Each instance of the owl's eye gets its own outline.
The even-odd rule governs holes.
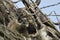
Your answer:
[[[29,25],[29,27],[27,27],[28,33],[31,34],[35,34],[36,32],[36,30],[33,25]]]
[[[0,36],[4,37],[4,34],[1,32],[0,31]]]
[[[25,25],[21,25],[21,27],[16,29],[18,30],[17,31],[20,33],[25,33],[26,32],[26,28]]]

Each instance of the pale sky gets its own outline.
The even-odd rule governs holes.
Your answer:
[[[51,11],[55,11],[56,11],[57,14],[60,15],[60,3],[59,5],[51,7],[45,8],[46,9],[41,9],[42,11],[43,12],[47,14],[51,13]],[[40,6],[39,4],[39,8],[43,7],[44,6],[55,4],[58,4],[56,3],[60,2],[60,0],[42,0]],[[58,22],[56,18],[57,17],[50,16],[49,18],[54,22]],[[58,18],[60,22],[60,17],[59,15]],[[59,27],[57,25],[56,27],[59,29]],[[54,12],[51,14],[53,15],[54,13]]]

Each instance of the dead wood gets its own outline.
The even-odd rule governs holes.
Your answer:
[[[56,29],[54,25],[48,17],[38,8],[39,3],[40,5],[40,0],[36,0],[36,2],[34,2],[31,0],[32,3],[31,4],[26,1],[27,0],[22,0],[22,1],[25,6],[24,8],[20,8],[18,9],[16,8],[11,0],[0,0],[0,40],[60,40],[60,32]]]

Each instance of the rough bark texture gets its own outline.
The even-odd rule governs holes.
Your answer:
[[[42,11],[41,13],[41,11],[38,7],[38,6],[40,2],[40,0],[35,1],[37,2],[30,1],[32,2],[31,5],[28,1],[27,3],[27,0],[22,0],[22,1],[25,6],[24,8],[20,8],[18,9],[16,8],[11,0],[0,0],[0,40],[60,40],[60,32],[56,29],[54,25],[45,14],[44,15]]]

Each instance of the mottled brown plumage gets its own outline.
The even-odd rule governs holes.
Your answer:
[[[60,40],[60,32],[56,29],[54,25],[49,19],[50,18],[46,18],[48,17],[44,14],[43,13],[38,7],[38,5],[39,5],[41,0],[37,0],[34,2],[31,0],[32,3],[27,2],[30,0],[21,0],[25,6],[24,8],[20,8],[18,9],[16,8],[11,0],[1,0],[0,3],[0,34],[3,34],[1,35],[0,36],[5,40]]]

